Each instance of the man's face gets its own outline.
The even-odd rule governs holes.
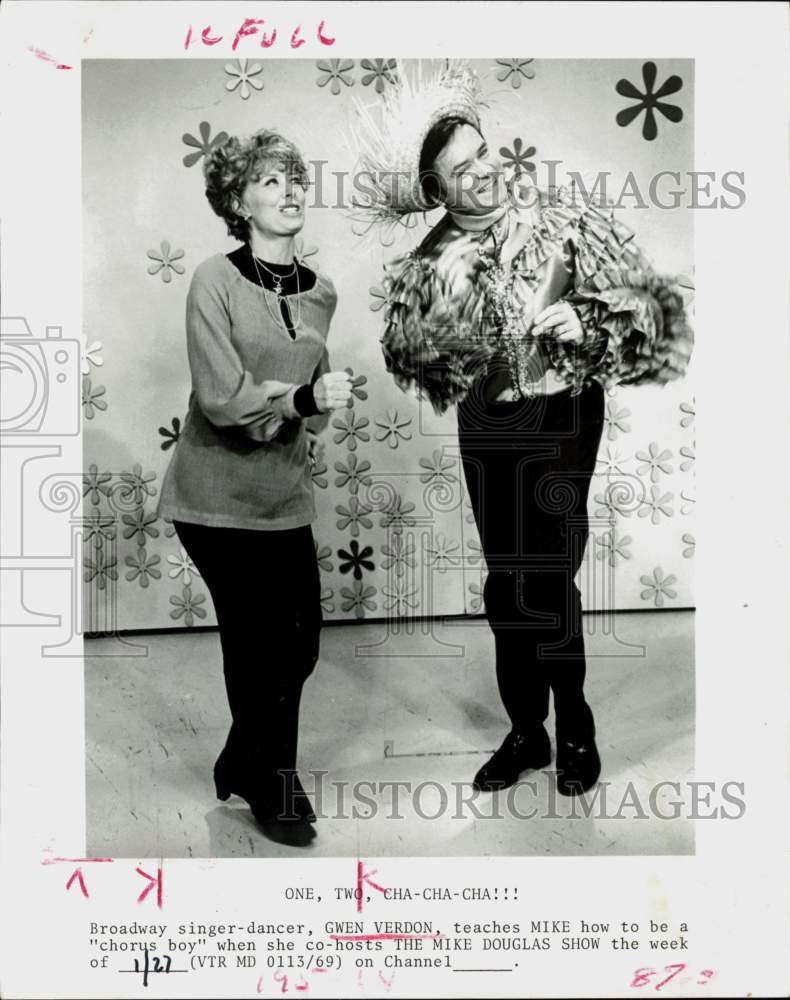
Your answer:
[[[433,172],[438,176],[442,189],[444,204],[449,210],[470,214],[484,214],[499,206],[505,200],[506,192],[502,163],[498,156],[489,151],[486,141],[474,127],[468,124],[463,124],[456,127],[447,143],[434,161]]]

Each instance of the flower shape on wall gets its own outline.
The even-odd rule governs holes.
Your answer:
[[[385,558],[382,562],[382,567],[387,570],[394,569],[396,576],[400,577],[406,572],[407,568],[414,569],[416,565],[414,544],[410,541],[406,544],[401,533],[397,532],[392,535],[390,544],[382,546],[381,550]]]
[[[353,610],[356,617],[362,619],[365,615],[365,611],[375,611],[377,606],[372,599],[376,593],[376,588],[372,586],[366,586],[360,581],[354,581],[353,588],[341,587],[341,594],[344,599],[341,604],[343,612],[348,612]]]
[[[227,140],[228,134],[222,131],[210,140],[211,128],[209,123],[204,121],[199,125],[200,139],[196,138],[189,133],[185,133],[182,138],[183,143],[191,147],[195,147],[197,151],[186,155],[183,159],[184,166],[190,167],[197,163],[201,158],[209,154],[214,148]]]
[[[519,174],[523,172],[534,173],[536,168],[534,163],[529,159],[536,155],[536,147],[530,146],[522,151],[523,143],[522,138],[515,138],[513,142],[513,149],[512,151],[506,147],[501,147],[499,151],[501,157],[502,157],[505,168],[513,170],[515,174]]]
[[[415,509],[415,504],[408,501],[404,501],[400,495],[395,495],[380,522],[380,527],[396,532],[402,531],[404,527],[414,527],[416,524],[416,519],[410,516]]]
[[[432,459],[420,458],[419,465],[427,471],[420,474],[420,482],[424,484],[435,483],[451,484],[458,481],[457,476],[448,470],[455,468],[455,459],[443,456],[439,449],[432,452]]]
[[[633,554],[627,548],[633,543],[630,535],[619,536],[614,531],[607,531],[595,540],[599,548],[596,555],[599,560],[606,559],[611,567],[618,566],[618,559],[631,559]]]
[[[164,537],[169,539],[176,536],[176,531],[171,521],[165,519]]]
[[[201,606],[205,603],[206,598],[204,594],[193,595],[190,585],[183,585],[181,596],[171,595],[169,599],[174,608],[169,614],[172,619],[177,620],[183,617],[186,626],[191,628],[194,624],[194,616],[202,619],[206,617],[207,613],[206,609]]]
[[[126,513],[122,515],[122,521],[126,526],[123,531],[124,539],[135,538],[139,548],[145,547],[147,536],[154,538],[159,537],[159,531],[154,525],[157,519],[155,512],[147,512],[141,507],[132,514]]]
[[[321,592],[320,601],[323,612],[327,614],[334,614],[335,606],[333,602],[334,592],[331,588],[324,588]]]
[[[105,540],[110,541],[116,539],[116,526],[114,516],[94,510],[84,518],[82,523],[83,531],[83,543],[92,544],[98,549],[102,548]]]
[[[120,498],[126,502],[133,501],[137,506],[145,503],[147,498],[155,496],[158,490],[150,484],[156,479],[156,472],[143,473],[141,464],[134,464],[132,472],[122,472],[120,478],[124,485],[120,491]]]
[[[497,59],[496,63],[503,68],[497,72],[497,81],[504,82],[509,79],[513,88],[517,89],[521,87],[522,79],[534,79],[535,72],[530,65],[534,60],[532,57],[527,59]]]
[[[396,224],[379,226],[377,230],[379,243],[383,248],[391,248],[398,237],[402,236],[404,232],[418,227],[420,220],[426,222],[426,213],[414,212],[400,219]],[[368,223],[362,229],[352,223],[351,231],[357,236],[364,236],[370,231],[371,227]]]
[[[684,533],[682,536],[682,541],[687,546],[683,550],[682,554],[684,558],[692,558],[695,553],[695,539],[693,535],[689,533]]]
[[[696,501],[696,498],[687,491],[681,491],[680,496],[684,502],[681,506],[680,510],[682,515],[690,515],[694,509]]]
[[[368,71],[361,79],[363,86],[368,86],[375,81],[375,89],[377,93],[382,94],[386,84],[397,82],[396,59],[361,59],[361,67]]]
[[[480,542],[473,538],[467,541],[467,548],[471,551],[467,556],[467,561],[472,565],[477,565],[483,557],[483,551]]]
[[[680,419],[680,427],[690,427],[694,422],[694,417],[698,414],[694,406],[694,399],[689,403],[680,403],[680,411],[683,415]]]
[[[356,495],[360,485],[367,486],[372,482],[372,477],[367,474],[371,468],[371,462],[364,460],[360,462],[354,453],[349,453],[347,463],[337,461],[334,467],[339,474],[335,479],[335,486],[339,488],[348,487],[349,493]]]
[[[643,505],[638,511],[638,517],[646,517],[649,515],[653,524],[657,525],[661,523],[661,516],[670,517],[674,515],[674,511],[670,504],[674,497],[673,493],[669,492],[661,494],[661,489],[657,486],[653,485],[651,488],[651,495],[649,499],[643,499]]]
[[[226,91],[231,92],[238,88],[242,100],[248,100],[252,92],[250,88],[260,91],[264,86],[263,81],[257,78],[262,71],[262,64],[258,63],[249,64],[248,59],[239,59],[235,66],[231,63],[227,63],[224,68],[225,72],[234,78],[226,82]]]
[[[664,576],[662,568],[658,567],[654,569],[652,578],[646,575],[640,577],[640,582],[647,588],[640,593],[641,600],[652,600],[656,607],[664,607],[664,598],[673,599],[677,597],[677,593],[672,587],[677,582],[677,578],[671,574]]]
[[[96,410],[103,411],[107,410],[108,405],[106,401],[102,398],[106,392],[106,388],[100,385],[93,388],[90,378],[83,376],[82,383],[82,403],[85,419],[93,419]]]
[[[607,404],[605,418],[605,424],[607,428],[607,437],[609,441],[615,441],[618,435],[618,432],[627,433],[631,431],[631,426],[627,422],[627,418],[631,416],[631,412],[626,408],[619,408],[617,404],[614,400],[609,400]]]
[[[472,596],[470,603],[470,612],[477,613],[483,609],[484,598],[482,585],[473,582],[469,584],[468,590]]]
[[[315,486],[321,489],[326,489],[328,486],[328,480],[324,477],[328,470],[326,465],[323,461],[318,461],[312,466],[311,471],[312,481]]]
[[[363,570],[371,571],[375,570],[375,564],[369,559],[373,554],[373,546],[367,546],[363,549],[359,550],[359,544],[356,540],[352,540],[349,547],[350,551],[339,549],[337,553],[339,560],[339,568],[341,573],[352,572],[354,579],[361,581]]]
[[[693,301],[695,292],[695,282],[693,278],[686,275],[678,275],[676,283],[681,290],[680,293],[683,300],[684,306],[689,307]]]
[[[357,418],[352,409],[345,413],[344,417],[335,419],[331,425],[338,430],[333,439],[336,444],[346,443],[348,450],[356,451],[358,441],[366,442],[370,441],[370,434],[363,429],[368,426],[370,422],[368,418]]]
[[[617,481],[608,485],[603,494],[599,493],[594,495],[594,501],[599,505],[595,512],[595,517],[606,518],[613,522],[620,516],[631,517],[632,510],[625,504],[632,499],[629,485]]]
[[[639,475],[650,473],[651,482],[657,483],[662,473],[670,475],[674,469],[668,464],[668,460],[672,458],[672,452],[666,449],[662,450],[657,443],[651,442],[647,451],[636,451],[636,457],[643,463],[636,468]]]
[[[95,551],[95,559],[85,558],[84,563],[84,582],[89,583],[94,581],[99,590],[105,590],[108,580],[117,580],[117,561],[114,556],[108,557],[102,548]]]
[[[110,489],[106,484],[112,481],[112,473],[99,473],[98,468],[96,464],[91,464],[87,474],[83,473],[83,497],[88,496],[91,503],[95,506],[99,505],[102,496],[109,497]]]
[[[684,402],[680,404],[680,411],[684,414],[680,421],[680,427],[687,428],[694,423],[695,415],[695,404],[693,399],[691,403]]]
[[[684,458],[686,460],[680,463],[680,469],[685,472],[693,469],[695,465],[695,447],[684,446],[680,448],[680,453]]]
[[[425,552],[428,565],[443,574],[450,566],[458,566],[459,560],[458,551],[460,547],[459,543],[449,541],[441,531],[430,544],[426,546]]]
[[[171,423],[171,428],[170,430],[163,426],[158,427],[158,432],[164,439],[160,445],[161,450],[165,451],[172,447],[179,440],[181,428],[181,420],[177,417],[173,417]]]
[[[147,255],[154,263],[149,264],[147,270],[149,275],[155,275],[160,273],[164,282],[169,283],[172,279],[173,272],[180,275],[185,273],[185,267],[177,262],[185,256],[185,250],[171,251],[170,243],[165,240],[160,243],[160,251],[148,250]]]
[[[353,60],[332,59],[319,61],[316,64],[323,76],[319,76],[316,81],[319,88],[330,84],[331,93],[337,96],[341,91],[341,83],[348,87],[353,86],[353,79],[348,75],[354,66]]]
[[[384,609],[393,613],[393,617],[407,616],[410,610],[414,610],[418,605],[416,587],[409,588],[405,580],[396,580],[389,586],[383,588],[383,593],[387,599],[384,603]]]
[[[375,422],[378,429],[375,434],[376,440],[380,442],[386,441],[392,449],[397,448],[401,439],[407,441],[412,439],[412,433],[405,430],[412,422],[412,417],[400,417],[395,409],[389,409],[385,415],[376,417]]]
[[[369,293],[373,300],[369,305],[370,311],[377,312],[390,304],[390,300],[387,291],[380,286],[374,286],[369,288]]]
[[[332,572],[334,568],[331,558],[332,551],[329,546],[319,546],[318,542],[315,542],[316,558],[319,569],[328,572]]]
[[[81,371],[83,375],[89,375],[91,370],[91,365],[98,367],[103,366],[103,360],[99,353],[103,347],[101,342],[95,341],[89,346],[82,348],[81,355]]]
[[[172,580],[182,575],[182,583],[190,586],[192,574],[199,577],[201,576],[185,549],[182,545],[178,555],[167,555],[167,561],[172,567],[169,571],[169,576]]]
[[[129,569],[126,574],[126,580],[130,582],[139,579],[140,586],[146,589],[149,585],[150,577],[157,580],[161,578],[161,571],[155,567],[161,562],[159,554],[148,557],[145,547],[139,547],[136,556],[127,556],[125,562]]]
[[[311,257],[317,256],[318,248],[314,246],[306,246],[302,238],[298,236],[295,241],[294,248],[295,256],[300,262],[304,263]],[[315,267],[316,262],[312,262]]]
[[[644,109],[645,115],[642,131],[642,135],[645,140],[651,141],[655,139],[658,133],[654,109],[662,114],[672,123],[679,123],[683,117],[682,109],[675,105],[662,102],[662,98],[678,92],[683,86],[682,79],[676,75],[670,76],[654,93],[657,71],[655,63],[648,61],[642,65],[642,75],[645,89],[642,93],[634,84],[623,78],[618,81],[615,88],[618,94],[640,102],[616,113],[616,123],[622,127],[629,125]]]
[[[627,475],[624,466],[630,459],[623,455],[618,449],[608,445],[604,455],[599,454],[596,460],[596,473],[603,476],[622,475]]]
[[[368,529],[372,528],[373,522],[367,515],[371,513],[370,507],[360,506],[357,496],[350,496],[348,508],[341,505],[335,506],[335,511],[340,516],[337,522],[337,528],[342,531],[349,527],[352,537],[359,537],[360,525]]]
[[[348,409],[354,406],[354,397],[364,402],[368,397],[367,392],[362,388],[367,382],[367,377],[363,375],[355,376],[352,368],[349,367],[343,370],[351,377],[351,397],[348,401],[347,405]]]

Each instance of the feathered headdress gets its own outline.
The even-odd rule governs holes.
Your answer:
[[[356,203],[355,216],[370,225],[404,222],[412,213],[425,211],[429,208],[419,182],[419,163],[422,147],[431,128],[442,118],[455,116],[480,129],[480,109],[484,107],[477,75],[465,60],[447,60],[441,68],[426,68],[421,61],[410,78],[399,60],[393,74],[395,81],[385,89],[382,99],[375,107],[367,106],[359,99],[355,100],[356,121],[352,129],[352,143],[357,160],[364,197]]]

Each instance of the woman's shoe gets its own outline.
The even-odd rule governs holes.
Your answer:
[[[310,823],[315,823],[317,818],[309,798],[302,785],[298,775],[294,774],[294,793],[292,805],[295,812]]]
[[[288,846],[301,847],[307,846],[316,838],[316,832],[312,824],[302,817],[291,820],[260,818],[255,807],[251,803],[251,808],[261,830],[268,839]]]
[[[250,781],[229,765],[223,751],[214,766],[214,779],[217,798],[221,801],[226,801],[233,793],[250,803],[258,797],[250,786]],[[316,822],[315,812],[297,774],[294,772],[293,791],[290,810],[286,810],[284,802],[280,804],[279,816],[287,821],[295,817],[303,819],[310,823]]]
[[[242,797],[247,797],[239,790],[243,785],[238,774],[230,765],[225,750],[223,750],[215,763],[213,773],[216,793],[218,800],[225,801],[233,794],[238,794]]]

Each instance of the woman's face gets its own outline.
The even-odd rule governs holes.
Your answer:
[[[302,182],[280,164],[265,165],[259,178],[248,183],[240,198],[241,214],[249,217],[250,227],[256,229],[264,236],[287,236],[296,234],[302,229],[304,222],[305,188]]]
[[[490,151],[485,140],[475,128],[467,123],[456,128],[445,146],[435,160],[433,168],[440,180],[446,207],[452,210],[469,214],[484,214],[499,206],[506,197],[502,162],[496,154]]]

